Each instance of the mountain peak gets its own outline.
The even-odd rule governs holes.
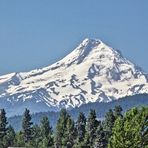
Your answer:
[[[17,106],[17,114],[21,113],[27,107],[33,112],[43,111],[48,110],[58,110],[62,108],[73,108],[89,102],[107,102],[126,96],[145,93],[148,93],[148,87],[147,76],[142,70],[138,68],[131,62],[122,56],[120,52],[108,46],[101,41],[97,39],[89,39],[87,38],[82,41],[78,47],[74,49],[71,53],[61,60],[50,66],[43,68],[24,73],[14,73],[9,75],[1,76],[0,79],[0,103],[2,108],[7,108],[11,113],[15,113],[15,109]]]
[[[82,42],[83,45],[85,45],[89,43],[101,43],[101,40],[97,39],[89,38],[85,38]]]
[[[78,48],[89,46],[96,46],[100,44],[101,42],[101,40],[97,39],[93,39],[85,38],[81,43]]]
[[[108,61],[109,63],[113,61],[111,60],[118,59],[124,59],[122,56],[121,52],[110,47],[101,41],[102,40],[96,39],[91,39],[87,38],[83,40],[77,48],[66,57],[67,61],[71,64],[75,63],[79,64],[87,60],[87,61],[91,60],[93,62],[102,60],[101,61],[103,62]]]

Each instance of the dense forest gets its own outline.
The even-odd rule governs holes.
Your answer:
[[[89,113],[87,117],[83,112],[80,112],[76,120],[73,119],[66,109],[62,109],[60,112],[59,118],[56,125],[54,130],[51,126],[48,117],[46,116],[43,117],[38,125],[32,122],[32,117],[28,109],[25,110],[22,119],[22,126],[20,131],[15,131],[14,129],[7,121],[6,113],[4,109],[1,109],[0,116],[0,148],[5,148],[14,146],[17,147],[40,148],[148,148],[148,107],[141,107],[137,108],[137,107],[132,108],[123,114],[121,106],[115,106],[115,109],[110,109],[106,112],[104,120],[101,121],[97,119],[96,111],[92,109],[88,111]]]

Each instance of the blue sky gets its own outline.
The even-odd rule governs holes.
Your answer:
[[[148,53],[148,0],[123,0],[125,1],[117,0],[76,0],[72,1],[68,0],[43,0],[45,1],[37,0],[26,0],[22,1],[18,0],[1,1],[0,2],[0,75],[6,74],[11,72],[28,71],[37,68],[39,68],[50,65],[63,57],[73,50],[84,38],[98,38],[113,47],[120,50],[124,56],[134,62],[148,72],[148,59],[147,61]]]

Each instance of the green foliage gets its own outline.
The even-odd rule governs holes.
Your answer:
[[[82,148],[91,148],[90,138],[91,138],[89,133],[88,132],[85,134],[85,138],[83,143],[82,144]]]
[[[114,111],[114,115],[116,120],[119,116],[120,117],[122,118],[123,117],[122,112],[123,110],[121,106],[119,105],[117,106],[115,106]]]
[[[116,120],[112,131],[112,135],[109,142],[109,148],[131,148],[129,147],[136,148],[144,148],[148,147],[148,126],[148,108],[144,108],[145,107],[138,109],[139,108],[134,108],[128,111],[122,119],[121,117]]]
[[[33,136],[32,140],[31,141],[28,145],[29,146],[36,148],[38,148],[40,143],[42,142],[43,138],[41,135],[41,130],[39,126],[35,124],[32,128]]]
[[[108,140],[112,134],[112,129],[114,125],[115,119],[116,119],[114,115],[114,113],[112,109],[111,109],[106,113],[104,122],[103,123],[103,127],[106,135],[106,139]]]
[[[136,108],[131,109],[122,116],[122,109],[120,106],[116,106],[113,110],[111,109],[107,112],[105,118],[103,122],[97,120],[97,116],[95,110],[90,110],[88,118],[85,117],[84,113],[80,112],[76,122],[72,119],[69,113],[64,109],[61,110],[58,122],[57,123],[56,128],[54,132],[53,131],[47,116],[42,117],[41,122],[40,120],[40,125],[35,124],[33,125],[31,116],[29,110],[26,109],[23,116],[22,125],[22,130],[15,133],[15,132],[12,126],[7,126],[7,120],[5,110],[1,110],[0,119],[0,148],[15,147],[38,148],[108,148],[148,148],[148,107]]]
[[[96,132],[99,124],[100,124],[98,120],[96,118],[96,114],[95,110],[90,110],[90,111],[87,122],[87,131],[89,138],[90,146],[93,146],[94,143],[96,138]]]
[[[76,121],[79,114],[79,112],[84,112],[86,117],[87,116],[88,116],[90,109],[90,108],[95,110],[96,112],[97,118],[100,120],[104,119],[106,112],[108,112],[109,109],[114,109],[114,107],[120,104],[120,105],[123,109],[123,113],[125,112],[134,106],[139,106],[148,105],[148,94],[137,94],[139,95],[131,96],[130,96],[116,100],[107,103],[103,102],[100,102],[90,103],[83,105],[79,107],[77,107],[69,111],[70,114],[73,119],[74,120]],[[50,111],[48,112],[43,112],[32,114],[32,122],[39,125],[42,118],[42,117],[47,116],[50,121],[51,126],[54,128],[56,127],[57,121],[59,118],[59,112]],[[16,130],[14,131],[20,131],[22,127],[22,116],[16,116],[8,118],[9,125],[10,124],[14,126],[12,127]]]
[[[32,139],[33,132],[32,131],[32,126],[33,122],[32,124],[31,119],[30,111],[27,109],[26,109],[23,116],[22,127],[24,137],[24,141],[27,142],[31,141]]]
[[[1,109],[0,112],[0,147],[4,148],[7,147],[7,142],[6,137],[7,139],[6,135],[7,137],[7,127],[8,121],[7,123],[6,113],[4,109]]]
[[[76,132],[75,131],[74,121],[73,121],[68,113],[65,109],[62,109],[60,113],[60,115],[59,119],[57,123],[56,129],[55,140],[55,144],[57,148],[66,147],[68,148],[69,147],[71,148],[73,146]]]
[[[106,148],[107,146],[107,142],[104,130],[103,129],[102,124],[100,123],[97,129],[96,133],[96,137],[94,145],[95,148]]]
[[[7,132],[3,139],[4,143],[5,148],[6,147],[13,146],[15,141],[15,132],[12,126],[11,125],[7,128]]]
[[[77,135],[77,142],[81,143],[82,141],[83,143],[84,139],[86,131],[86,118],[84,114],[85,113],[80,112],[76,123]]]
[[[21,130],[20,132],[16,133],[15,140],[15,144],[14,145],[18,147],[24,147],[25,145],[24,136]]]
[[[45,116],[44,116],[41,121],[41,126],[40,124],[41,131],[41,135],[44,137],[48,138],[48,136],[52,134],[52,128],[50,126],[49,119]]]
[[[42,141],[38,144],[41,146],[46,147],[50,147],[54,146],[54,143],[52,135],[52,127],[50,126],[49,119],[45,116],[44,116],[41,121],[41,123],[40,128]]]
[[[1,142],[3,138],[6,134],[7,129],[7,125],[8,123],[7,122],[6,113],[4,109],[1,109],[0,112],[0,140]]]

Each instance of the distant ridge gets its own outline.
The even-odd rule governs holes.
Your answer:
[[[104,118],[105,114],[109,109],[113,109],[116,105],[120,105],[123,109],[123,113],[124,112],[132,108],[133,107],[135,107],[148,106],[148,94],[141,94],[143,95],[138,95],[130,96],[123,98],[118,99],[120,100],[115,100],[111,102],[107,103],[103,103],[105,102],[100,103],[98,102],[85,104],[79,107],[73,109],[69,111],[69,112],[74,119],[76,120],[78,116],[79,112],[84,112],[86,116],[89,114],[90,109],[94,109],[96,110],[97,118],[99,118],[101,120]],[[53,127],[55,127],[57,121],[59,117],[59,112],[42,112],[34,114],[33,113],[32,118],[34,123],[39,124],[42,117],[46,115],[49,119],[52,126]],[[21,128],[21,124],[22,116],[15,116],[8,119],[9,123],[15,127],[15,130],[20,130]]]

